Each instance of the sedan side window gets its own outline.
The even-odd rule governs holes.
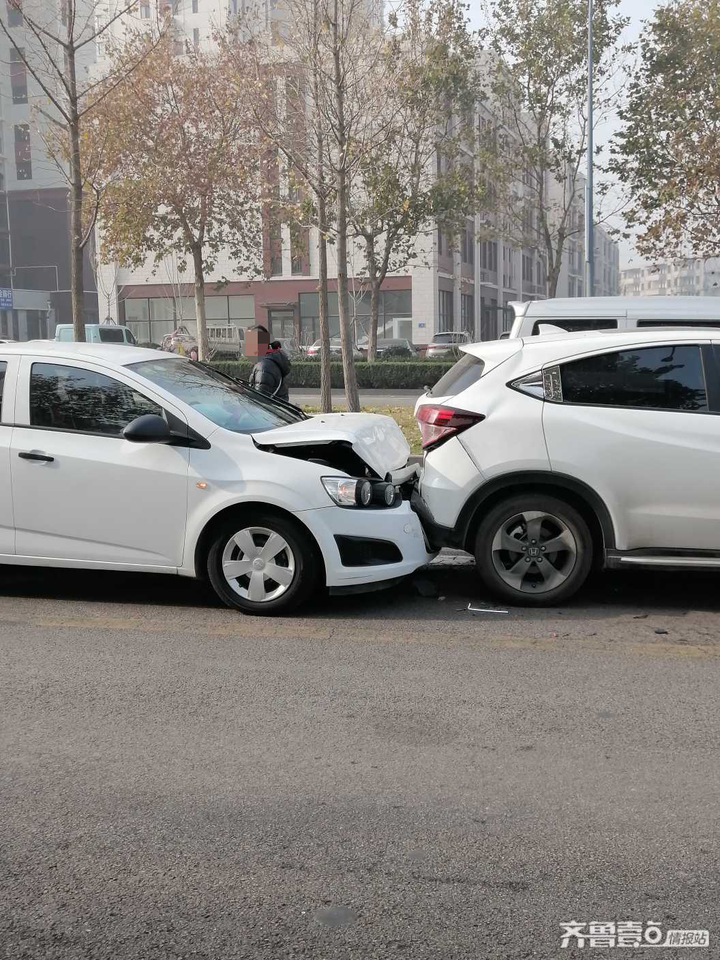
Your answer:
[[[563,402],[581,404],[704,412],[708,410],[707,392],[700,346],[693,345],[676,345],[668,344],[646,348],[636,348],[588,357],[561,365],[560,370]]]
[[[164,415],[161,408],[130,387],[107,376],[83,368],[43,363],[33,363],[30,380],[30,422],[33,426],[119,437],[124,428],[134,419],[145,414]]]

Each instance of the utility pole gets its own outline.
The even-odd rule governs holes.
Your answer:
[[[585,278],[586,296],[594,296],[594,278],[595,274],[594,253],[594,103],[593,78],[593,0],[588,0],[588,113],[587,158],[586,207],[585,256]]]

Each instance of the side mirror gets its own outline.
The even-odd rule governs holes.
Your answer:
[[[138,417],[127,425],[122,432],[123,437],[130,442],[139,443],[170,443],[174,439],[167,422],[161,416],[149,414]]]

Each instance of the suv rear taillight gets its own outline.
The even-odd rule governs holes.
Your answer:
[[[472,426],[481,422],[485,419],[484,415],[456,409],[441,405],[426,404],[419,408],[416,415],[421,433],[423,450],[433,447]]]

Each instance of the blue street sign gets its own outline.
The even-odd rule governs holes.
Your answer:
[[[13,309],[13,292],[11,288],[0,288],[0,309]]]

